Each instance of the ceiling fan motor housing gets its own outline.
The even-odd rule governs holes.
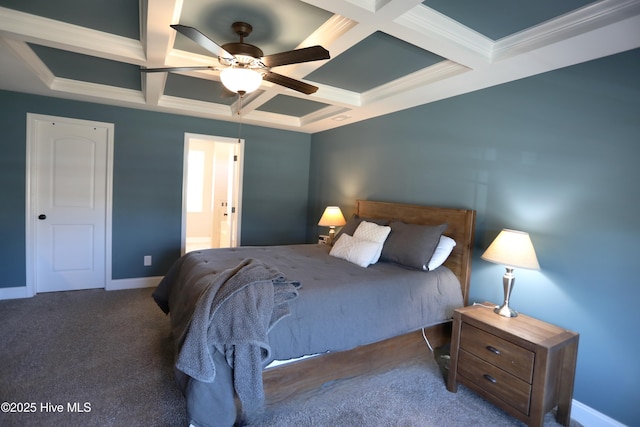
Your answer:
[[[263,57],[263,51],[257,47],[253,45],[245,43],[237,42],[223,44],[222,47],[223,49],[235,56],[239,63],[247,65],[254,60]],[[219,58],[224,61],[226,58]],[[227,66],[226,61],[223,64]]]
[[[264,56],[263,51],[259,48],[253,45],[244,42],[244,38],[248,36],[252,31],[252,27],[250,24],[243,22],[234,22],[232,26],[233,31],[239,36],[241,42],[233,42],[222,45],[223,49],[235,56],[236,61],[235,65],[242,67],[258,67],[261,65],[257,63],[260,58]],[[234,64],[223,58],[219,58],[219,62],[223,65],[229,66]]]

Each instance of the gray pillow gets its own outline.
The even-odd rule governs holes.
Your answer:
[[[336,235],[334,241],[337,241],[340,235],[344,233],[352,236],[362,221],[372,222],[376,224],[385,226],[389,224],[389,219],[378,219],[364,218],[360,217],[356,214],[352,214],[352,215],[347,222]]]
[[[393,262],[410,268],[428,271],[428,264],[438,244],[440,237],[447,227],[447,223],[435,226],[411,224],[407,224],[399,221],[392,221],[390,225],[391,227],[391,232],[384,244],[380,260],[383,261]]]

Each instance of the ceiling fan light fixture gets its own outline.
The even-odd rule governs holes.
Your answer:
[[[262,82],[262,74],[250,68],[242,68],[232,67],[221,70],[220,78],[223,85],[229,90],[236,93],[250,93],[259,88]]]

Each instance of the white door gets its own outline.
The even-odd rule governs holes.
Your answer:
[[[33,181],[31,198],[32,208],[28,210],[34,215],[34,279],[36,292],[43,292],[100,288],[105,288],[106,282],[107,175],[109,140],[112,127],[108,125],[82,122],[77,120],[54,118],[55,120],[37,119],[31,123],[32,155],[30,167]]]
[[[241,194],[243,140],[186,133],[185,140],[183,230],[183,252],[200,249],[238,246],[240,227],[239,219]]]

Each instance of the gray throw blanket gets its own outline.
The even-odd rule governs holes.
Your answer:
[[[258,260],[250,258],[244,260],[237,266],[219,273],[213,282],[204,289],[197,302],[187,331],[179,348],[175,367],[198,381],[209,383],[215,381],[216,371],[212,351],[221,353],[234,371],[233,378],[235,390],[246,413],[251,413],[261,406],[264,401],[262,378],[262,370],[271,350],[268,343],[267,334],[278,321],[289,314],[288,301],[295,299],[298,294],[299,283],[289,281],[275,268],[264,264]]]

